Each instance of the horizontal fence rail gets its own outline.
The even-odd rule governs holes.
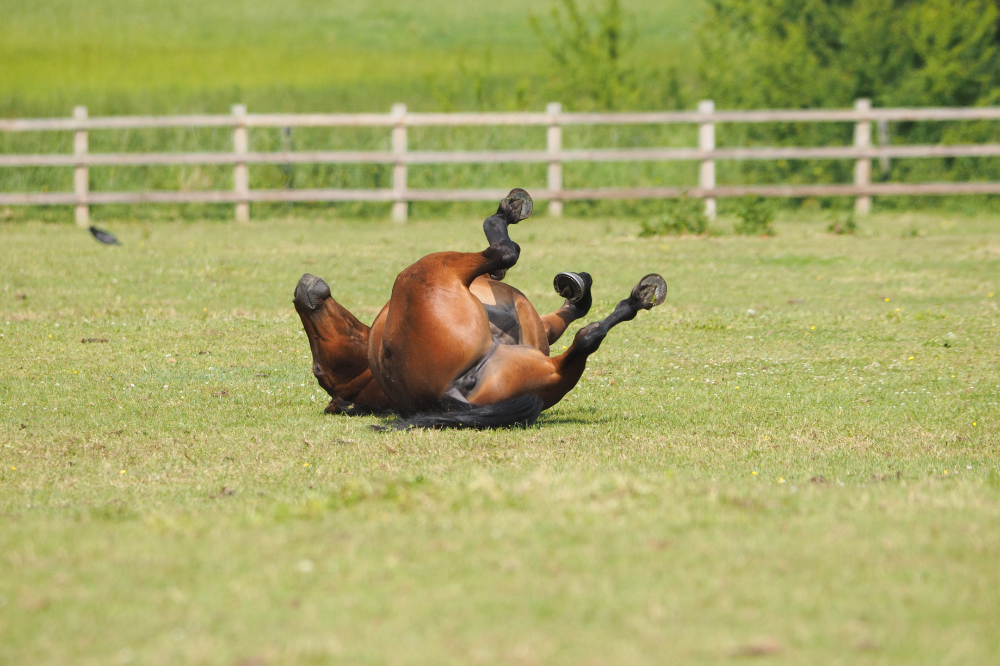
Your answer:
[[[233,203],[239,221],[247,221],[251,202],[327,202],[350,201],[393,202],[393,219],[405,222],[408,202],[496,200],[507,192],[490,189],[414,189],[406,187],[408,165],[527,163],[548,164],[548,189],[532,192],[536,199],[550,201],[550,214],[561,215],[563,201],[577,200],[697,197],[705,200],[707,214],[714,216],[716,198],[752,195],[776,197],[855,196],[857,213],[869,213],[871,196],[980,194],[1000,194],[1000,183],[870,183],[871,159],[1000,156],[1000,144],[934,145],[871,145],[871,122],[1000,120],[1000,107],[871,109],[868,100],[858,100],[854,109],[715,111],[712,101],[701,101],[697,111],[632,113],[563,113],[559,104],[549,104],[545,113],[409,113],[404,105],[395,105],[389,114],[250,114],[239,104],[227,115],[133,116],[88,118],[86,107],[75,107],[72,119],[0,119],[1,132],[74,132],[74,154],[0,154],[0,167],[74,167],[74,192],[0,193],[0,205],[74,205],[79,225],[88,226],[90,204],[182,203]],[[232,191],[91,192],[88,167],[179,165],[233,165]],[[323,163],[394,165],[391,189],[249,189],[248,164],[319,164]],[[660,187],[563,189],[562,165],[574,162],[647,162],[654,161],[700,161],[698,188]],[[719,186],[714,182],[716,160],[855,160],[854,184]],[[92,153],[88,151],[88,131],[187,127],[230,128],[234,134],[232,152]],[[466,151],[408,151],[406,130],[410,127],[455,127],[460,126],[547,126],[546,150]],[[248,128],[326,127],[391,128],[391,151],[300,151],[252,152],[248,150]],[[722,123],[810,123],[815,122],[853,123],[856,127],[853,146],[716,148],[715,125]],[[562,127],[586,125],[673,124],[698,124],[697,148],[562,149]]]
[[[493,113],[419,113],[407,112],[401,117],[385,114],[248,114],[242,122],[228,114],[213,114],[166,116],[119,116],[78,119],[67,118],[45,119],[0,119],[0,131],[14,132],[59,130],[68,131],[186,127],[343,127],[392,127],[398,125],[410,127],[453,126],[527,126],[617,124],[664,124],[808,122],[838,122],[1000,120],[1000,107],[973,107],[969,108],[910,108],[819,110],[772,110],[750,111],[608,113],[541,113],[519,112]]]
[[[384,151],[338,151],[159,153],[115,153],[76,155],[0,155],[0,167],[114,166],[131,165],[223,165],[239,163],[266,164],[358,163],[381,164],[400,163],[410,165],[480,163],[546,163],[554,160],[562,162],[645,161],[756,160],[908,158],[935,157],[1000,157],[1000,144],[970,144],[966,145],[913,145],[884,147],[748,148],[718,149],[703,151],[696,149],[610,149],[568,150],[551,153],[543,151],[503,151],[409,152],[401,155]]]

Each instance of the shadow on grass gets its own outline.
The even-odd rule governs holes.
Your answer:
[[[565,414],[547,415],[543,414],[538,420],[537,425],[541,427],[549,425],[603,425],[613,423],[614,417],[610,415],[575,415]]]
[[[576,415],[564,414],[548,415],[543,413],[532,426],[525,427],[518,425],[513,426],[509,429],[520,429],[525,430],[560,425],[589,426],[607,425],[614,422],[614,415]],[[367,424],[372,431],[399,432],[406,430],[393,430],[392,424],[397,421],[397,417],[388,417],[384,418],[375,417],[372,422]]]

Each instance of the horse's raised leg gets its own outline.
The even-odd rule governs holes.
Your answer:
[[[651,274],[644,277],[633,289],[629,297],[619,302],[613,312],[603,320],[587,325],[576,334],[573,344],[562,355],[548,358],[536,349],[523,346],[505,346],[498,348],[480,374],[480,381],[468,397],[473,404],[489,404],[531,393],[541,399],[545,410],[557,403],[576,385],[585,369],[587,358],[597,350],[610,330],[619,323],[633,319],[640,310],[647,310],[662,303],[666,296],[667,284],[660,275]]]
[[[549,345],[554,344],[565,331],[569,324],[587,315],[592,305],[592,297],[591,290],[593,281],[590,275],[585,272],[576,273],[562,272],[554,277],[554,289],[566,299],[561,307],[553,313],[541,317],[541,321],[545,327]]]
[[[305,273],[296,286],[293,302],[309,340],[313,361],[313,372],[322,388],[331,396],[331,401],[325,412],[332,413],[347,411],[355,413],[392,411],[392,404],[374,379],[369,368],[367,347],[370,329],[332,298],[329,287],[321,278]]]
[[[633,320],[640,310],[648,310],[663,303],[667,292],[667,286],[665,280],[657,274],[649,274],[642,278],[632,291],[629,297],[619,302],[613,312],[603,320],[589,324],[578,331],[573,343],[563,355],[568,363],[577,358],[584,358],[597,351],[610,329],[622,322]]]

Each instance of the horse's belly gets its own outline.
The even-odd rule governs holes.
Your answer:
[[[489,353],[493,345],[493,338],[485,311],[479,301],[466,292],[464,301],[452,297],[434,298],[434,294],[426,295],[420,302],[404,307],[392,302],[373,326],[369,352],[369,361],[376,379],[402,414],[407,414],[439,408],[443,397],[455,380]]]
[[[516,309],[495,305],[484,305],[487,315],[493,339],[500,344],[516,345],[522,343],[522,331],[519,318]]]

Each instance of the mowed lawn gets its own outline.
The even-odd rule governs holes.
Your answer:
[[[612,331],[574,392],[527,430],[372,433],[374,418],[326,416],[290,297],[303,271],[327,278],[336,298],[367,322],[382,307],[396,273],[426,252],[483,248],[480,218],[395,224],[310,217],[252,222],[107,223],[125,246],[105,248],[70,225],[33,223],[0,225],[0,662],[14,664],[661,664],[665,663],[980,664],[1000,662],[1000,480],[997,421],[1000,398],[1000,221],[996,217],[880,216],[862,221],[859,236],[830,236],[820,214],[788,214],[774,238],[636,238],[637,222],[532,218],[512,230],[522,258],[508,276],[543,312],[559,305],[550,281],[558,270],[587,270],[595,276],[594,318],[603,317],[645,272],[662,272],[670,286],[667,303]]]

